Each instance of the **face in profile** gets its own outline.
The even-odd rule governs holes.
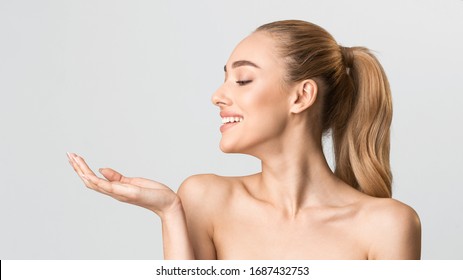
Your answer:
[[[215,105],[219,106],[223,124],[220,129],[222,134],[220,145],[221,150],[227,153],[242,153],[257,155],[263,151],[274,148],[283,132],[289,115],[289,98],[285,91],[284,74],[284,65],[282,59],[278,57],[274,40],[270,35],[262,32],[256,32],[241,41],[232,53],[225,67],[225,81],[212,97],[212,101]]]

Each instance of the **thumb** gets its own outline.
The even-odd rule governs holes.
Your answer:
[[[123,175],[114,170],[110,168],[100,168],[99,171],[108,181],[116,181],[125,183],[126,179]]]

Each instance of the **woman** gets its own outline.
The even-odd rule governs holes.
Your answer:
[[[244,153],[260,158],[263,170],[257,174],[240,177],[225,177],[213,175],[194,175],[183,182],[177,194],[164,185],[147,179],[126,177],[109,168],[99,170],[106,180],[96,176],[79,156],[69,153],[70,163],[88,187],[122,201],[138,205],[154,211],[162,220],[164,256],[168,259],[420,259],[421,229],[419,219],[413,209],[391,198],[391,173],[389,163],[389,132],[392,116],[392,105],[389,84],[382,68],[376,59],[367,49],[359,47],[348,48],[339,46],[329,33],[315,24],[293,20],[269,23],[260,27],[236,46],[225,67],[225,81],[212,97],[213,104],[219,107],[222,120],[220,149],[227,153]],[[322,150],[322,136],[331,132],[334,147],[336,168],[333,174],[327,163]]]

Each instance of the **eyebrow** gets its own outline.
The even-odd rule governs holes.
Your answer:
[[[250,61],[246,60],[240,60],[233,62],[231,67],[234,68],[240,67],[243,66],[250,66],[261,69],[260,68],[260,67],[254,63]],[[227,72],[227,68],[225,64],[224,68],[224,72]]]

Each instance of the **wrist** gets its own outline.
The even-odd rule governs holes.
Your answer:
[[[182,204],[179,198],[177,197],[173,203],[166,209],[158,212],[156,210],[155,212],[161,219],[163,222],[168,220],[175,219],[175,217],[184,217],[184,212]]]

